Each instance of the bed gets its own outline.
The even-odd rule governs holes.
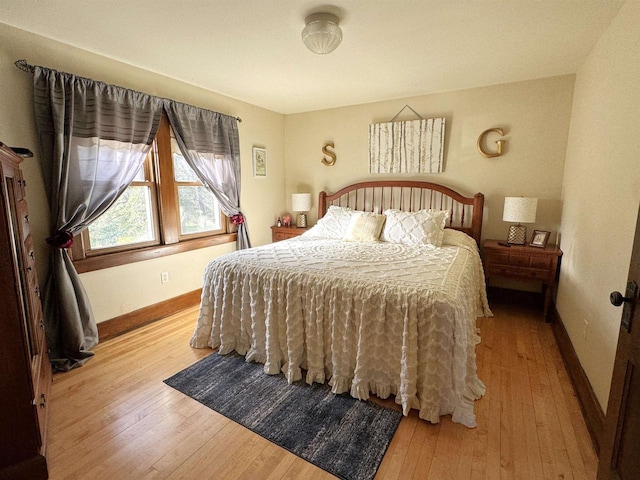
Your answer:
[[[393,395],[406,416],[414,408],[421,418],[436,424],[442,415],[451,415],[452,421],[475,427],[474,403],[486,390],[477,375],[475,349],[480,340],[475,318],[490,315],[478,247],[482,226],[483,194],[467,197],[447,187],[427,182],[407,181],[359,182],[331,194],[319,193],[317,224],[303,235],[288,240],[224,255],[210,262],[205,271],[200,309],[196,327],[190,343],[195,348],[216,348],[219,354],[240,353],[247,361],[263,363],[265,374],[284,373],[289,382],[328,382],[335,394],[346,393],[363,401],[373,394],[383,399]]]

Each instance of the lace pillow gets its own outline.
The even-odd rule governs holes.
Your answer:
[[[379,240],[379,237],[386,218],[384,215],[367,212],[363,212],[357,211],[352,215],[344,240],[350,241],[367,242],[375,242]]]
[[[347,207],[340,207],[331,205],[328,209],[324,216],[318,220],[316,224],[301,236],[308,238],[343,239],[347,231],[348,226],[354,211]]]
[[[391,209],[383,212],[387,217],[382,234],[381,240],[393,243],[399,243],[407,245],[414,245],[425,244],[440,247],[443,241],[445,225],[449,217],[449,211],[435,210],[423,210],[416,212],[404,212],[399,210]]]

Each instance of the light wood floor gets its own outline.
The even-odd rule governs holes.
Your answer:
[[[198,311],[194,308],[98,345],[94,357],[83,367],[54,377],[49,425],[48,458],[51,479],[145,479],[149,478],[188,479],[328,479],[334,477],[245,429],[164,384],[163,380],[211,352],[191,349],[188,344]],[[487,394],[476,403],[477,429],[468,429],[443,417],[440,424],[432,425],[418,419],[415,413],[403,419],[375,479],[566,479],[595,479],[597,458],[549,325],[542,323],[540,311],[492,304],[495,318],[479,319],[482,342],[477,348],[479,375],[487,387]]]

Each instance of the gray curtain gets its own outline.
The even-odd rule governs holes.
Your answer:
[[[217,199],[223,212],[230,217],[238,229],[237,240],[237,249],[251,248],[246,220],[240,209],[240,160],[239,137],[237,125],[237,118],[173,101],[165,100],[165,109],[182,155],[204,185],[210,189]]]
[[[52,246],[49,276],[45,285],[44,304],[46,337],[52,363],[57,370],[68,370],[83,364],[94,353],[89,350],[98,342],[97,327],[88,298],[66,249],[72,244],[74,235],[80,232],[112,205],[133,180],[150,149],[158,128],[162,112],[162,99],[119,87],[61,72],[36,66],[34,70],[34,92],[36,121],[41,144],[42,163],[45,186],[51,210],[51,237],[46,240]]]

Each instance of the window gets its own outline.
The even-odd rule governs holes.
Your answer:
[[[158,244],[159,239],[157,215],[156,188],[151,174],[152,158],[148,156],[137,175],[134,181],[114,204],[90,226],[84,234],[85,251],[86,255],[101,254],[144,246]]]
[[[195,173],[189,166],[180,151],[175,138],[171,135],[171,150],[173,165],[173,179],[177,188],[180,224],[180,233],[183,237],[196,234],[219,232],[221,228],[221,212],[216,198],[198,179]]]
[[[166,117],[164,115],[150,152],[133,182],[115,203],[88,228],[74,239],[72,255],[77,271],[84,272],[137,261],[207,246],[235,241],[234,227],[221,211],[216,198],[199,180],[180,152]]]

